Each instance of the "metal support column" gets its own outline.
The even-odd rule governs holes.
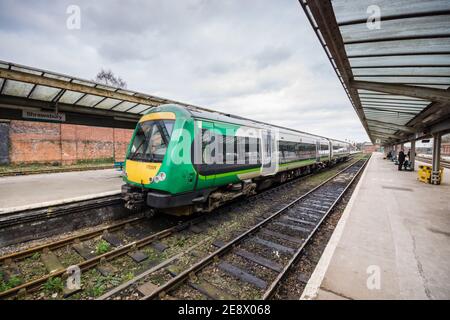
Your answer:
[[[416,141],[414,140],[411,141],[410,154],[410,158],[409,160],[411,164],[411,171],[414,171],[415,169],[415,161],[416,145]]]
[[[433,152],[432,167],[431,184],[434,184],[439,185],[441,181],[440,182],[441,177],[440,170],[440,160],[441,138],[441,133],[435,133],[437,134],[433,134]]]

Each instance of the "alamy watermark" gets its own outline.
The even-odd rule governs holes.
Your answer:
[[[77,5],[69,5],[66,10],[66,13],[68,16],[66,20],[66,26],[68,30],[77,30],[81,29],[81,8]]]
[[[379,6],[375,5],[369,5],[366,12],[370,16],[367,18],[366,25],[369,30],[376,30],[381,28],[381,9]]]
[[[367,267],[366,272],[369,275],[366,281],[366,285],[369,290],[380,290],[381,288],[381,268],[377,265],[371,265]]]

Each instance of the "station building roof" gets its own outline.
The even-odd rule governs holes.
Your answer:
[[[434,132],[450,130],[450,0],[324,0],[299,0],[333,67],[372,142],[380,142],[384,144],[402,142],[427,136]]]
[[[174,103],[194,110],[207,110],[207,109],[189,104],[146,94],[124,89],[108,86],[103,84],[53,72],[16,64],[0,60],[0,107],[11,107],[30,108],[37,107],[83,115],[88,119],[87,115],[96,115],[104,120],[108,117],[120,122],[129,121],[132,128],[138,119],[152,108],[162,104]],[[107,125],[111,125],[110,121],[103,121]],[[102,122],[97,120],[97,125]]]

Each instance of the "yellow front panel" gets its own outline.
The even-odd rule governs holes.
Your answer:
[[[140,122],[142,122],[154,120],[175,120],[176,116],[175,117],[175,113],[171,112],[157,112],[153,113],[150,113],[143,116],[139,121]]]
[[[148,184],[152,182],[149,180],[154,178],[158,172],[161,166],[161,163],[137,162],[139,161],[126,160],[126,172],[128,180],[135,183],[142,184]]]

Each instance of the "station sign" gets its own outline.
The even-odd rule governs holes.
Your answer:
[[[22,117],[26,119],[49,121],[64,122],[66,121],[66,117],[65,113],[56,112],[38,111],[22,110]]]

